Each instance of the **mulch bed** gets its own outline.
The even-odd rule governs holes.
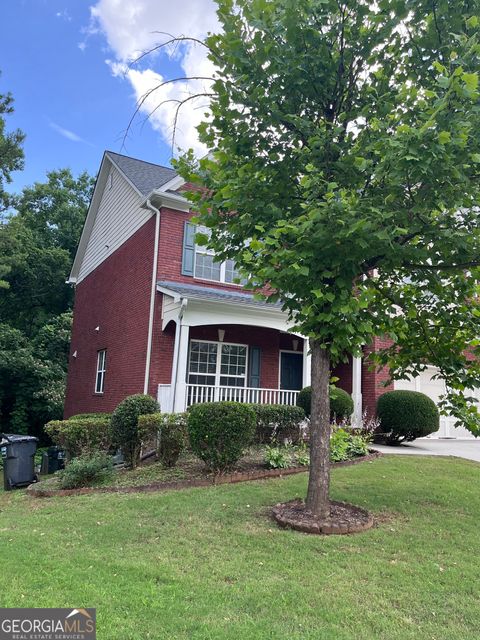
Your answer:
[[[104,486],[73,489],[55,489],[42,486],[42,482],[30,485],[27,490],[28,495],[39,498],[43,497],[70,496],[98,493],[126,493],[176,490],[190,488],[211,486],[280,477],[307,472],[309,467],[304,466],[281,469],[265,469],[258,465],[254,467],[249,465],[248,469],[242,468],[229,474],[216,475],[206,474],[202,477],[196,477],[171,481],[157,481],[142,485],[128,486]],[[368,455],[342,462],[332,463],[331,467],[349,466],[363,462],[374,460],[383,454],[372,450]]]
[[[307,511],[303,500],[298,499],[289,502],[277,504],[272,511],[273,518],[280,526],[294,529],[305,533],[318,534],[349,534],[364,531],[372,527],[374,522],[373,517],[364,509],[347,503],[336,501],[330,501],[330,516],[325,520],[320,520]]]

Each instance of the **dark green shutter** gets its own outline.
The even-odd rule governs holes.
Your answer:
[[[248,387],[259,388],[260,386],[260,369],[261,351],[259,347],[250,347],[249,352],[248,382]]]
[[[190,276],[194,275],[195,240],[196,229],[194,224],[190,223],[189,221],[185,221],[184,226],[183,246],[182,257],[182,269],[181,271],[182,275]]]

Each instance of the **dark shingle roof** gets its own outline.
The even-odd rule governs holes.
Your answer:
[[[112,152],[108,150],[106,153],[141,193],[145,196],[149,195],[152,191],[162,186],[177,176],[177,172],[173,169]]]
[[[272,303],[255,299],[253,294],[240,291],[230,291],[215,288],[196,285],[192,285],[169,281],[158,281],[157,286],[171,291],[187,298],[206,300],[239,304],[245,304],[278,310],[282,307],[280,302]]]

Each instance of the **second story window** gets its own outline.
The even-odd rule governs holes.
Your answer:
[[[95,393],[100,394],[104,393],[105,380],[106,368],[106,350],[101,350],[97,352],[97,367],[95,387]]]
[[[197,278],[226,283],[237,284],[236,280],[240,278],[238,271],[233,260],[229,260],[222,262],[215,261],[215,255],[213,251],[209,250],[206,247],[195,244],[194,276]],[[197,231],[208,235],[208,229],[205,227],[197,227]]]

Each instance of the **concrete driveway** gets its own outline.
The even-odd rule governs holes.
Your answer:
[[[476,440],[444,439],[432,439],[424,438],[398,446],[372,445],[372,448],[387,454],[431,455],[446,456],[452,456],[480,462],[480,438]]]

